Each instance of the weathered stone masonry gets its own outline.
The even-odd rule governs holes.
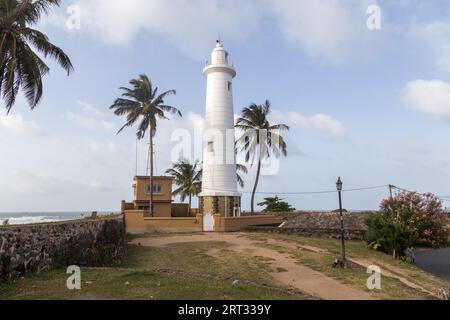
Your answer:
[[[84,267],[105,267],[114,265],[122,260],[124,248],[125,232],[123,216],[103,219],[36,225],[0,227],[0,278],[7,278],[24,275],[28,273],[37,273],[57,268],[63,268],[73,265]]]
[[[270,226],[262,227],[251,227],[244,229],[247,231],[253,231],[268,232],[284,234],[292,234],[310,237],[324,237],[336,239],[341,239],[340,214],[335,212],[296,212],[294,213],[280,214],[285,222],[279,227]],[[368,227],[365,223],[366,219],[374,212],[366,212],[350,213],[346,212],[344,215],[345,237],[352,240],[366,240],[367,232]]]

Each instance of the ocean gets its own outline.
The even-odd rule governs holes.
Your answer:
[[[44,223],[65,221],[83,219],[92,215],[92,213],[84,212],[56,212],[52,213],[46,212],[36,212],[32,213],[28,212],[24,212],[20,213],[0,213],[0,226],[4,224],[7,220],[9,225],[18,225],[35,224]],[[112,212],[98,212],[98,216],[103,216],[112,214]]]

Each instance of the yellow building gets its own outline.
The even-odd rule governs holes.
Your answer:
[[[133,202],[122,201],[122,211],[124,215],[127,234],[162,233],[195,232],[216,231],[221,232],[238,231],[247,226],[258,225],[265,225],[281,223],[280,217],[269,215],[240,217],[224,216],[220,213],[221,204],[219,201],[217,208],[212,208],[213,212],[206,214],[199,213],[198,209],[189,211],[188,205],[173,203],[172,198],[172,185],[173,179],[170,177],[153,177],[154,204],[153,217],[150,213],[150,177],[146,176],[135,176],[133,186],[134,191]]]
[[[153,178],[153,197],[154,217],[172,217],[172,183],[173,179],[170,177],[164,177],[158,176]],[[150,195],[151,181],[149,176],[135,176],[133,186],[134,191],[133,202],[131,203],[122,202],[122,211],[133,210],[145,211],[146,215],[150,215],[149,209],[150,205]]]

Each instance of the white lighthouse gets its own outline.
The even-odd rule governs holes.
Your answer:
[[[202,72],[207,80],[207,91],[205,124],[203,166],[202,191],[200,195],[200,209],[202,213],[219,214],[225,217],[233,216],[240,212],[241,202],[241,195],[238,191],[237,182],[234,125],[233,80],[237,74],[235,68],[229,63],[228,54],[221,41],[217,41],[216,46],[212,53],[211,60]]]

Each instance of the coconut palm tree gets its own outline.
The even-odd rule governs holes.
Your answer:
[[[201,180],[202,172],[201,167],[199,161],[195,161],[192,165],[188,160],[181,159],[174,164],[172,169],[167,170],[166,173],[174,178],[174,184],[179,188],[172,192],[174,196],[180,196],[181,201],[184,202],[188,197],[189,201],[188,214],[189,216],[191,211],[192,205],[192,197],[196,196],[200,193],[201,189]]]
[[[166,173],[174,178],[174,182],[179,188],[174,191],[173,194],[175,196],[180,196],[181,201],[184,202],[189,197],[189,212],[191,211],[192,205],[192,197],[198,196],[201,191],[202,185],[202,175],[203,171],[200,164],[197,160],[193,165],[188,160],[182,159],[174,164],[172,169],[167,170]],[[239,184],[243,189],[244,185],[244,181],[239,172],[247,174],[248,170],[247,170],[246,166],[238,164],[237,167],[237,179]]]
[[[254,206],[256,193],[260,178],[262,161],[272,156],[279,157],[282,155],[287,156],[287,145],[283,137],[279,132],[289,130],[289,126],[282,124],[272,125],[268,119],[271,109],[271,103],[268,100],[262,105],[253,104],[248,107],[243,109],[242,115],[237,121],[236,128],[243,131],[242,137],[238,139],[238,143],[246,153],[246,160],[247,164],[251,160],[252,166],[255,162],[255,157],[257,157],[257,172],[251,200],[251,211],[255,213]]]
[[[246,166],[241,164],[237,164],[237,181],[240,187],[243,188],[244,188],[245,184],[244,180],[240,174],[240,173],[247,174],[248,174],[248,170]]]
[[[49,13],[52,7],[60,5],[61,0],[0,0],[0,95],[4,102],[8,114],[15,103],[18,93],[21,89],[32,110],[38,105],[42,98],[43,88],[42,78],[49,73],[50,68],[40,57],[53,58],[69,75],[74,69],[68,56],[58,47],[51,43],[46,35],[31,27],[37,24],[42,16]]]
[[[122,87],[119,89],[124,91],[121,98],[116,99],[111,108],[117,116],[127,116],[127,123],[118,131],[119,135],[125,128],[130,127],[138,122],[137,138],[142,141],[148,130],[150,143],[149,148],[150,170],[150,206],[149,210],[151,215],[154,216],[154,200],[154,185],[153,181],[154,171],[154,139],[157,129],[157,119],[161,119],[168,120],[166,113],[178,114],[182,118],[181,112],[176,108],[166,104],[165,100],[168,96],[177,94],[175,90],[170,90],[158,95],[158,87],[154,87],[147,75],[140,75],[138,79],[134,79],[130,81],[132,88]]]

